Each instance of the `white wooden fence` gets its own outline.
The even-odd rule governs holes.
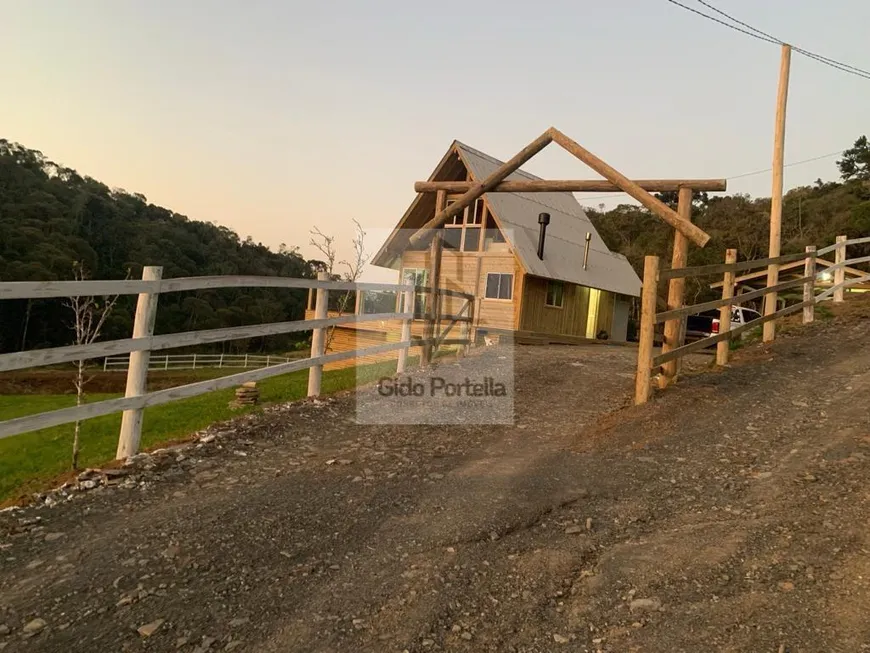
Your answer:
[[[659,256],[646,256],[645,262],[635,395],[635,403],[639,405],[648,402],[651,396],[653,375],[661,369],[663,373],[658,376],[661,388],[674,379],[675,367],[667,368],[666,364],[677,361],[688,354],[716,345],[716,363],[725,366],[729,359],[729,344],[731,340],[752,329],[799,311],[803,312],[803,324],[814,322],[815,306],[824,301],[843,302],[846,289],[870,282],[870,273],[849,266],[870,263],[870,256],[847,258],[847,246],[870,244],[870,237],[849,239],[845,236],[838,236],[835,244],[818,250],[813,246],[807,247],[805,252],[785,255],[774,258],[737,262],[737,250],[727,250],[725,263],[693,267],[675,268],[660,270]],[[658,283],[675,279],[704,277],[723,274],[722,298],[688,306],[682,306],[661,312],[657,312]],[[654,333],[657,324],[683,320],[690,316],[719,308],[719,332],[689,344],[664,342],[660,355],[654,354]],[[748,323],[731,328],[731,307],[775,293],[799,289],[802,293],[802,301],[782,308]],[[803,276],[735,296],[736,273],[759,269],[766,270],[772,265],[779,267],[787,264],[802,267]],[[819,279],[833,274],[833,282],[827,288],[820,288]],[[834,252],[835,260],[832,264],[821,257]],[[818,266],[820,260],[826,264],[822,270]],[[853,276],[847,279],[847,267]]]
[[[323,273],[316,279],[251,276],[217,276],[162,279],[162,267],[144,267],[142,280],[100,281],[0,282],[0,299],[64,298],[74,296],[138,294],[132,338],[83,345],[24,351],[0,355],[0,372],[124,354],[130,354],[125,397],[21,417],[0,422],[0,439],[27,432],[123,411],[122,423],[116,457],[124,459],[138,452],[144,408],[171,402],[238,385],[309,368],[308,396],[319,395],[323,364],[393,351],[399,351],[397,371],[404,371],[410,346],[453,342],[468,345],[470,340],[447,341],[442,337],[429,340],[410,338],[415,293],[428,290],[408,285],[329,281]],[[154,336],[158,296],[162,293],[239,287],[260,287],[317,290],[316,319],[233,327]],[[168,349],[303,331],[313,330],[311,357],[276,364],[154,392],[145,392],[151,352]],[[401,340],[358,350],[324,354],[325,331],[332,326],[382,320],[402,320]],[[329,291],[361,291],[365,290],[391,291],[404,294],[403,312],[372,314],[351,314],[326,318]],[[466,294],[441,288],[440,294],[464,297],[469,307],[473,298]],[[442,316],[457,322],[471,322],[470,316]]]
[[[152,355],[149,360],[148,371],[192,370],[206,368],[238,368],[245,369],[266,367],[299,359],[285,356],[273,355],[237,354],[194,354],[180,355]],[[106,357],[103,362],[103,371],[127,371],[129,368],[130,356],[117,356],[115,357]]]

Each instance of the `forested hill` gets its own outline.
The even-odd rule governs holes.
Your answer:
[[[870,235],[870,143],[862,136],[837,164],[841,174],[841,182],[823,182],[819,179],[814,185],[790,189],[784,197],[782,225],[782,254],[804,251],[807,244],[822,247],[833,243],[837,235],[845,234],[852,238]],[[736,248],[740,260],[767,258],[769,237],[770,199],[736,195],[708,197],[703,193],[695,195],[692,220],[712,236],[704,249],[689,245],[689,265],[702,265],[723,262],[726,248]],[[608,212],[585,207],[597,230],[610,248],[625,255],[641,277],[644,255],[655,254],[663,257],[662,265],[670,265],[674,230],[641,206],[621,205]],[[870,255],[870,247],[856,246],[848,256]],[[676,192],[657,196],[676,209]],[[702,293],[699,286],[694,292]]]
[[[314,263],[283,247],[276,253],[250,239],[242,240],[230,229],[194,220],[148,202],[144,196],[117,190],[50,161],[42,153],[0,139],[0,280],[72,280],[74,262],[79,261],[92,279],[139,278],[144,265],[164,266],[164,277],[242,274],[314,277]],[[157,332],[213,328],[302,318],[306,293],[286,290],[242,289],[238,290],[160,295]],[[71,312],[59,301],[37,300],[0,302],[0,351],[71,344]],[[127,298],[116,309],[103,334],[105,339],[130,337],[133,298]],[[262,343],[237,343],[240,348],[259,347]]]

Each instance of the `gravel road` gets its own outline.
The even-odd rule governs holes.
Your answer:
[[[0,514],[0,651],[13,652],[193,651],[396,651],[644,651],[856,652],[870,650],[870,434],[866,397],[870,387],[870,304],[859,302],[846,315],[789,333],[771,347],[747,347],[725,371],[692,375],[642,408],[627,407],[633,382],[634,349],[615,347],[518,347],[515,425],[357,425],[353,395],[280,407],[218,427],[186,448],[145,457],[116,477],[93,474],[95,489],[51,495],[38,506]]]

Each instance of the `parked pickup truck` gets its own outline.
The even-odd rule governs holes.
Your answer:
[[[699,340],[720,333],[720,311],[715,309],[687,317],[686,340]],[[758,319],[762,316],[756,311],[745,307],[735,306],[731,310],[731,328],[733,329]]]

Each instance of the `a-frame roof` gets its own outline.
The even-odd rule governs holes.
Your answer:
[[[542,278],[559,280],[632,296],[640,296],[641,281],[626,258],[609,250],[572,193],[506,193],[498,192],[485,195],[504,236],[527,273]],[[491,174],[503,162],[455,140],[429,179],[438,181],[463,180],[466,169],[473,181],[481,181]],[[421,226],[434,214],[434,193],[418,195],[382,248],[373,259],[373,265],[391,267],[395,262],[389,252],[402,251],[407,239],[397,235],[400,229],[412,230]],[[542,212],[550,213],[550,223],[547,227],[543,261],[537,257],[538,215]],[[540,179],[519,169],[509,176],[507,180]],[[587,270],[583,269],[586,232],[592,235]]]

